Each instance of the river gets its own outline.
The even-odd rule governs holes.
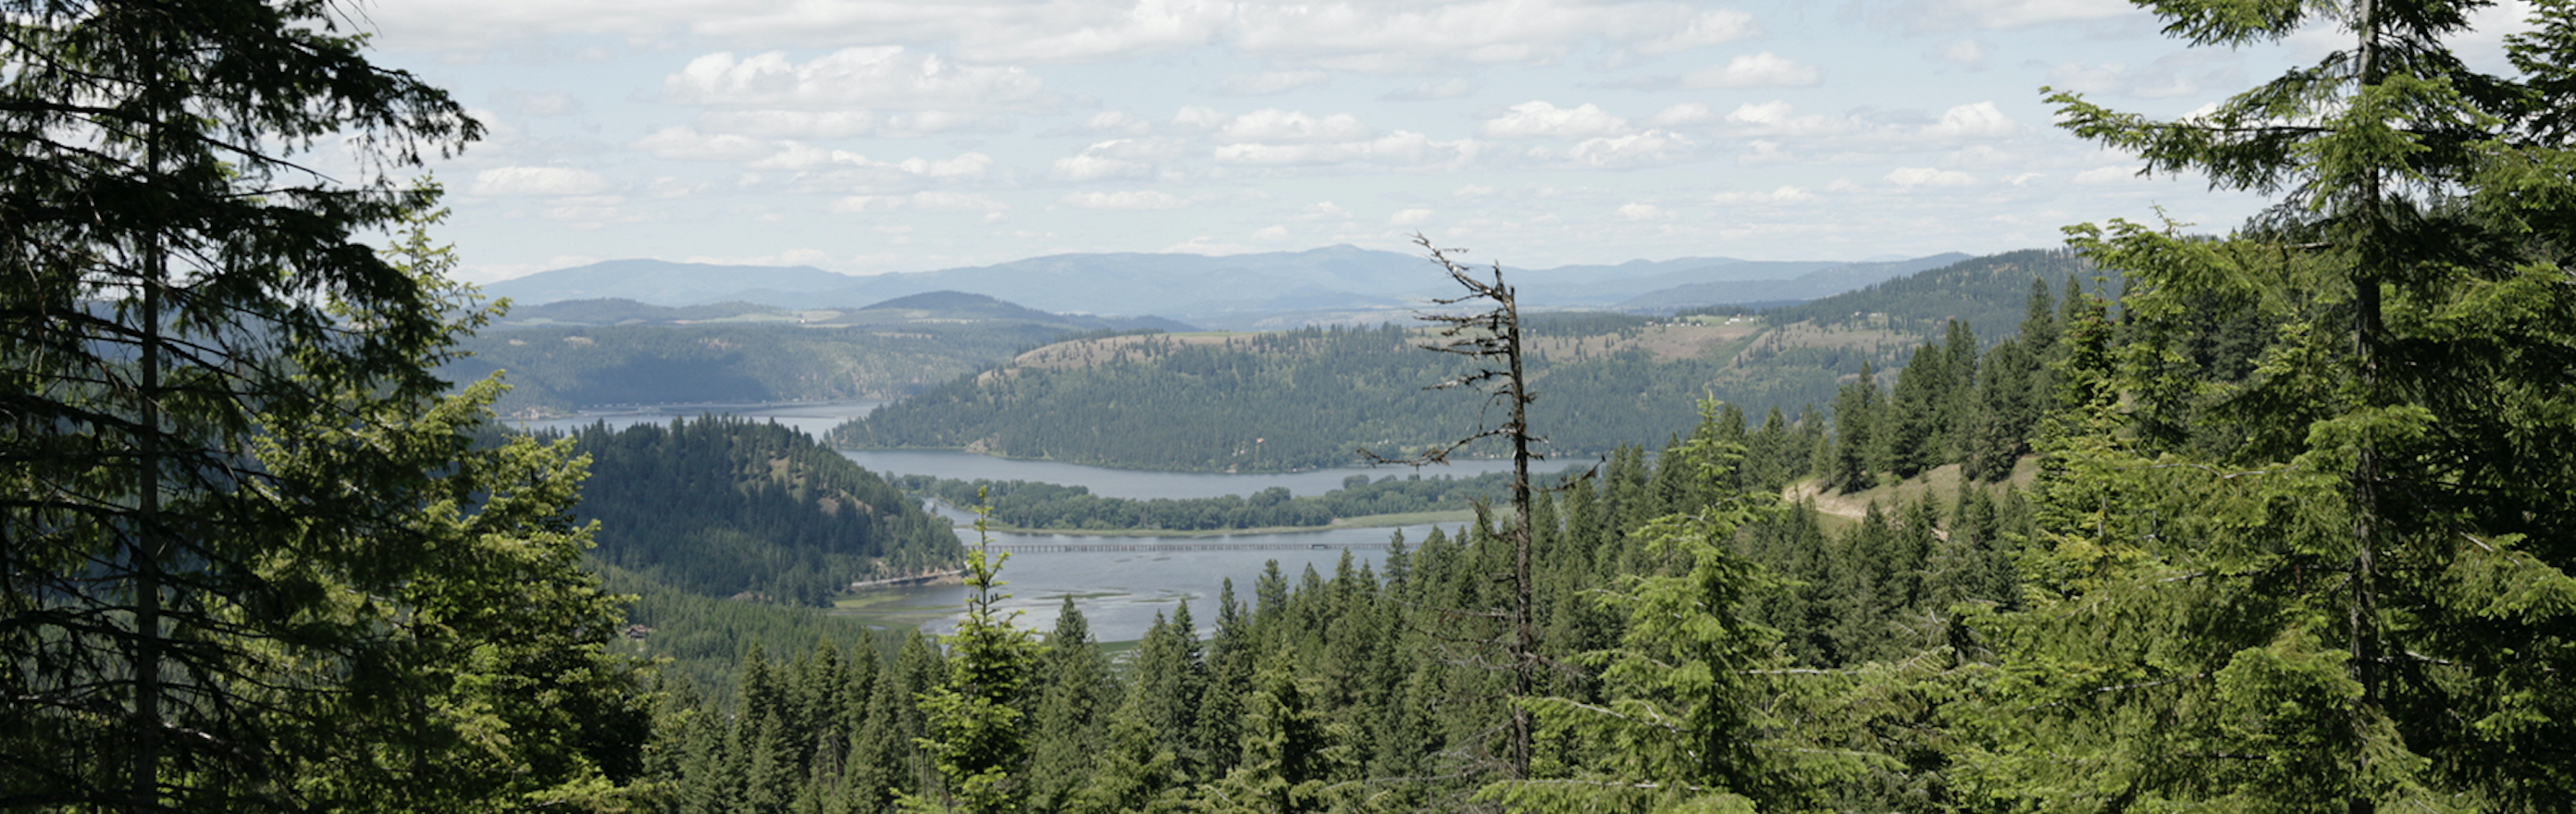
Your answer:
[[[994,533],[996,543],[1228,543],[1244,545],[1244,550],[1030,552],[1013,554],[1000,573],[1010,597],[999,605],[1023,626],[1039,630],[1052,628],[1063,597],[1073,596],[1099,641],[1128,641],[1140,638],[1158,613],[1168,614],[1186,599],[1203,636],[1211,630],[1223,579],[1232,578],[1242,601],[1251,601],[1254,580],[1272,559],[1293,585],[1309,565],[1329,578],[1346,548],[1357,561],[1380,566],[1384,544],[1399,532],[1416,544],[1432,529],[1427,525],[1182,538],[1135,536]],[[844,450],[844,456],[879,474],[917,474],[953,479],[1021,480],[1085,486],[1098,495],[1133,499],[1214,497],[1284,486],[1295,495],[1315,495],[1337,488],[1351,475],[1404,477],[1418,472],[1410,467],[1353,467],[1291,473],[1207,473],[1129,470],[1047,461],[1019,460],[942,450]],[[712,413],[785,424],[816,436],[884,402],[844,402],[674,405],[509,423],[519,428],[569,430],[602,421],[616,428]],[[948,633],[962,613],[966,590],[960,585],[871,589],[862,599],[872,620],[915,620],[928,633]],[[1417,474],[1467,476],[1509,469],[1509,461],[1465,460],[1447,466],[1423,468]],[[974,544],[972,528],[959,528],[961,542]]]

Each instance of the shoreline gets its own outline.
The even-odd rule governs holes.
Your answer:
[[[1421,524],[1473,523],[1473,509],[1373,515],[1335,519],[1332,523],[1320,526],[1281,526],[1229,529],[1187,530],[1163,529],[1090,529],[1018,527],[988,522],[987,530],[998,533],[1103,537],[1154,537],[1193,538],[1253,535],[1315,533],[1338,529],[1363,528],[1388,528]],[[973,523],[957,523],[954,528],[972,530]]]

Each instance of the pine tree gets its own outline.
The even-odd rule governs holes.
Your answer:
[[[1863,490],[1876,485],[1876,473],[1879,469],[1881,394],[1874,381],[1873,371],[1865,364],[1857,380],[1845,384],[1837,395],[1834,406],[1834,430],[1824,476],[1829,485],[1846,492]]]
[[[0,619],[0,731],[10,732],[0,804],[129,811],[278,809],[298,806],[304,771],[406,772],[415,767],[365,766],[380,748],[417,752],[438,744],[372,739],[440,735],[421,699],[377,694],[416,691],[438,668],[403,663],[403,585],[475,541],[422,539],[437,526],[435,473],[458,469],[464,415],[426,424],[449,385],[433,374],[481,312],[449,283],[391,262],[361,239],[432,210],[437,190],[390,179],[481,134],[459,103],[410,74],[370,64],[339,3],[206,0],[191,2],[7,2],[0,89],[0,156],[8,157],[0,198],[0,399],[8,405],[0,427]],[[354,151],[346,182],[307,169],[300,155],[320,142]],[[370,788],[420,788],[395,779]]]
[[[2285,37],[2317,15],[2354,45],[2182,122],[2153,122],[2061,95],[2066,121],[2081,135],[2140,152],[2153,170],[2200,170],[2224,186],[2288,194],[2283,206],[2225,239],[2199,239],[2125,223],[2075,229],[2079,246],[2126,278],[2120,343],[2070,339],[2040,519],[2049,550],[2034,562],[2033,608],[1999,627],[2011,660],[1969,776],[1982,794],[2053,807],[2224,808],[2285,811],[2558,810],[2575,794],[2575,654],[2563,632],[2576,614],[2576,537],[2553,520],[2576,508],[2575,416],[2576,296],[2565,284],[2564,228],[2572,160],[2565,146],[2566,66],[2576,63],[2576,17],[2565,2],[2534,3],[2536,31],[2511,40],[2520,80],[2474,74],[2445,48],[2477,2],[2363,3],[2341,6],[2156,3],[2170,31],[2202,44],[2239,45]],[[2191,351],[2213,328],[2201,314],[2212,306],[2258,311],[2269,333],[2243,381],[2224,381]],[[2198,440],[2154,427],[2187,416]]]
[[[954,633],[945,638],[951,652],[944,682],[915,696],[926,722],[926,733],[916,740],[936,773],[937,787],[918,794],[901,794],[896,802],[904,811],[997,814],[1020,810],[1028,792],[1023,762],[1027,754],[1025,715],[1016,705],[1040,655],[1031,633],[1012,624],[1012,617],[995,609],[1009,595],[1000,593],[999,572],[1010,553],[991,551],[988,506],[979,507],[976,525],[980,543],[968,552],[964,568],[969,608]]]
[[[1035,714],[1031,731],[1028,808],[1035,812],[1062,812],[1093,772],[1096,748],[1107,721],[1102,713],[1119,694],[1085,620],[1068,595],[1062,604],[1053,630],[1047,635],[1032,689]]]

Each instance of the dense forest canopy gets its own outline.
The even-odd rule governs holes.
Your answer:
[[[667,425],[641,424],[615,431],[600,423],[573,434],[574,448],[592,461],[577,516],[600,522],[595,555],[600,561],[681,590],[713,596],[741,596],[820,606],[858,580],[924,572],[952,566],[958,555],[956,539],[945,520],[928,513],[886,481],[790,427],[712,416],[696,420],[678,419]]]
[[[1031,529],[1103,530],[1116,529],[1179,530],[1245,529],[1271,527],[1324,526],[1340,519],[1470,510],[1479,505],[1493,506],[1507,499],[1509,474],[1500,472],[1474,476],[1383,475],[1373,479],[1362,473],[1345,478],[1341,488],[1316,495],[1294,496],[1286,487],[1272,487],[1250,495],[1179,499],[1130,499],[1095,496],[1085,487],[1023,481],[959,480],[916,475],[895,476],[890,482],[908,493],[925,495],[959,508],[988,507],[991,519],[1007,526]],[[1581,475],[1589,466],[1575,466],[1552,480],[1557,484]]]

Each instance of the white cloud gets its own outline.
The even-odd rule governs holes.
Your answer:
[[[706,130],[763,137],[825,140],[864,137],[907,138],[956,132],[1001,132],[1013,128],[1009,116],[991,113],[927,110],[888,114],[867,110],[821,111],[785,110],[751,110],[747,111],[711,111],[700,115],[696,123]]]
[[[1062,203],[1080,208],[1101,210],[1136,211],[1167,210],[1178,209],[1191,205],[1192,200],[1156,190],[1101,192],[1086,192],[1065,195],[1060,199]]]
[[[787,170],[808,172],[838,168],[854,168],[877,171],[889,175],[937,178],[977,177],[987,174],[995,164],[991,156],[975,152],[962,153],[952,158],[935,160],[916,156],[897,162],[880,161],[859,153],[818,148],[793,142],[779,142],[780,151],[770,157],[745,164],[747,168],[758,170]]]
[[[1487,185],[1469,184],[1459,188],[1452,193],[1453,197],[1463,199],[1488,198],[1496,194],[1498,188]]]
[[[1943,170],[1927,167],[1899,167],[1884,178],[1892,183],[1905,187],[1927,186],[1932,187],[1962,187],[1977,185],[1977,179],[1968,173],[1952,170]]]
[[[1752,133],[1767,135],[1794,136],[1817,136],[1843,133],[1853,129],[1853,122],[1846,119],[1818,114],[1799,115],[1790,103],[1780,100],[1761,103],[1744,103],[1726,116],[1725,121],[1739,126]]]
[[[1979,138],[2007,136],[2019,131],[2021,127],[1990,101],[1971,104],[1955,106],[1945,110],[1939,121],[1923,128],[1924,135],[1935,138]]]
[[[1055,160],[1051,175],[1060,181],[1085,182],[1121,178],[1151,178],[1158,163],[1178,156],[1182,150],[1178,143],[1159,139],[1115,139],[1093,143],[1077,155]]]
[[[1060,180],[1075,182],[1086,182],[1122,178],[1143,178],[1152,176],[1153,165],[1086,153],[1079,155],[1056,159],[1053,163],[1052,176]]]
[[[1632,135],[1589,139],[1575,146],[1569,153],[1575,164],[1592,168],[1617,169],[1670,164],[1697,158],[1698,145],[1686,136],[1664,130],[1650,130]]]
[[[1082,126],[1083,130],[1091,133],[1109,135],[1143,136],[1152,132],[1153,126],[1151,122],[1124,111],[1111,110],[1095,114],[1088,118]]]
[[[1638,221],[1669,220],[1676,217],[1675,213],[1652,204],[1640,203],[1628,203],[1617,208],[1616,214],[1623,219]]]
[[[2046,25],[2101,21],[2142,13],[2124,0],[1906,0],[1894,14],[1919,30],[1966,28],[1993,30],[2016,30]]]
[[[1765,51],[1756,54],[1736,56],[1723,66],[1714,66],[1686,74],[1679,81],[1680,86],[1687,89],[1804,87],[1818,85],[1821,81],[1820,72],[1814,67]]]
[[[1364,141],[1303,143],[1249,143],[1222,145],[1214,150],[1213,157],[1220,165],[1256,167],[1278,167],[1340,165],[1373,165],[1385,167],[1418,167],[1462,163],[1476,155],[1475,144],[1465,141],[1435,141],[1418,132],[1397,131]]]
[[[1219,83],[1219,92],[1229,96],[1258,96],[1278,94],[1303,87],[1325,83],[1330,79],[1325,71],[1310,70],[1274,71],[1251,74],[1239,74],[1226,76]]]
[[[1626,120],[1608,113],[1589,103],[1570,109],[1561,109],[1548,102],[1535,100],[1515,105],[1502,115],[1485,121],[1479,128],[1479,134],[1489,138],[1559,138],[1572,139],[1619,135],[1629,132],[1630,127]]]
[[[1277,2],[1238,3],[1229,43],[1240,53],[1284,63],[1376,73],[1395,73],[1455,62],[1540,64],[1562,59],[1585,42],[1604,42],[1654,55],[1739,40],[1761,32],[1750,15],[1732,10],[1703,10],[1686,3],[1660,0],[1596,3],[1579,0],[1467,0],[1433,5]]]
[[[736,108],[843,110],[858,108],[1039,111],[1054,108],[1061,100],[1045,89],[1041,79],[1021,68],[960,66],[933,54],[912,52],[900,46],[846,48],[798,65],[775,50],[742,59],[727,51],[693,58],[680,72],[666,76],[659,101],[673,104]]]
[[[1768,193],[1746,192],[1731,192],[1714,195],[1708,199],[1710,203],[1723,205],[1772,204],[1797,203],[1814,200],[1815,196],[1803,188],[1791,185],[1784,185]]]
[[[922,2],[915,0],[570,0],[383,0],[369,5],[369,21],[385,33],[378,43],[395,50],[473,54],[517,48],[561,34],[619,39],[647,46],[690,38],[758,48],[810,48],[937,43],[959,59],[978,64],[1098,62],[1212,46],[1291,67],[1341,67],[1385,72],[1443,63],[1535,62],[1556,60],[1591,44],[1652,55],[1736,41],[1761,33],[1751,14],[1680,0],[1467,0],[1427,3],[1284,0],[1055,0],[1051,2]]]
[[[1203,129],[1211,129],[1221,127],[1233,119],[1231,115],[1207,106],[1187,105],[1178,110],[1171,121],[1175,126]]]
[[[1216,133],[1217,140],[1224,143],[1296,141],[1302,142],[1325,141],[1347,141],[1372,137],[1373,131],[1351,114],[1339,113],[1317,118],[1303,112],[1274,109],[1262,109],[1230,118]]]
[[[2076,173],[2072,179],[2074,184],[2088,186],[2122,185],[2142,182],[2147,179],[2138,175],[2138,168],[2134,166],[2106,166]]]
[[[1684,102],[1672,105],[1657,113],[1649,119],[1649,123],[1661,127],[1695,124],[1711,121],[1717,118],[1713,111],[1708,105],[1697,102]]]
[[[1394,212],[1389,219],[1389,224],[1397,226],[1414,226],[1422,224],[1429,220],[1437,213],[1433,210],[1422,208],[1410,208]]]
[[[775,154],[781,149],[774,143],[731,134],[706,135],[687,127],[667,127],[630,144],[631,148],[647,151],[656,157],[669,160],[744,162],[761,160]]]
[[[598,173],[586,170],[558,167],[511,166],[484,170],[478,173],[469,194],[487,197],[543,197],[599,195],[612,189],[614,184]]]
[[[830,205],[829,211],[839,214],[877,214],[903,210],[932,213],[990,212],[996,213],[1010,209],[1008,205],[984,195],[947,191],[921,191],[908,196],[878,195],[845,196]]]

